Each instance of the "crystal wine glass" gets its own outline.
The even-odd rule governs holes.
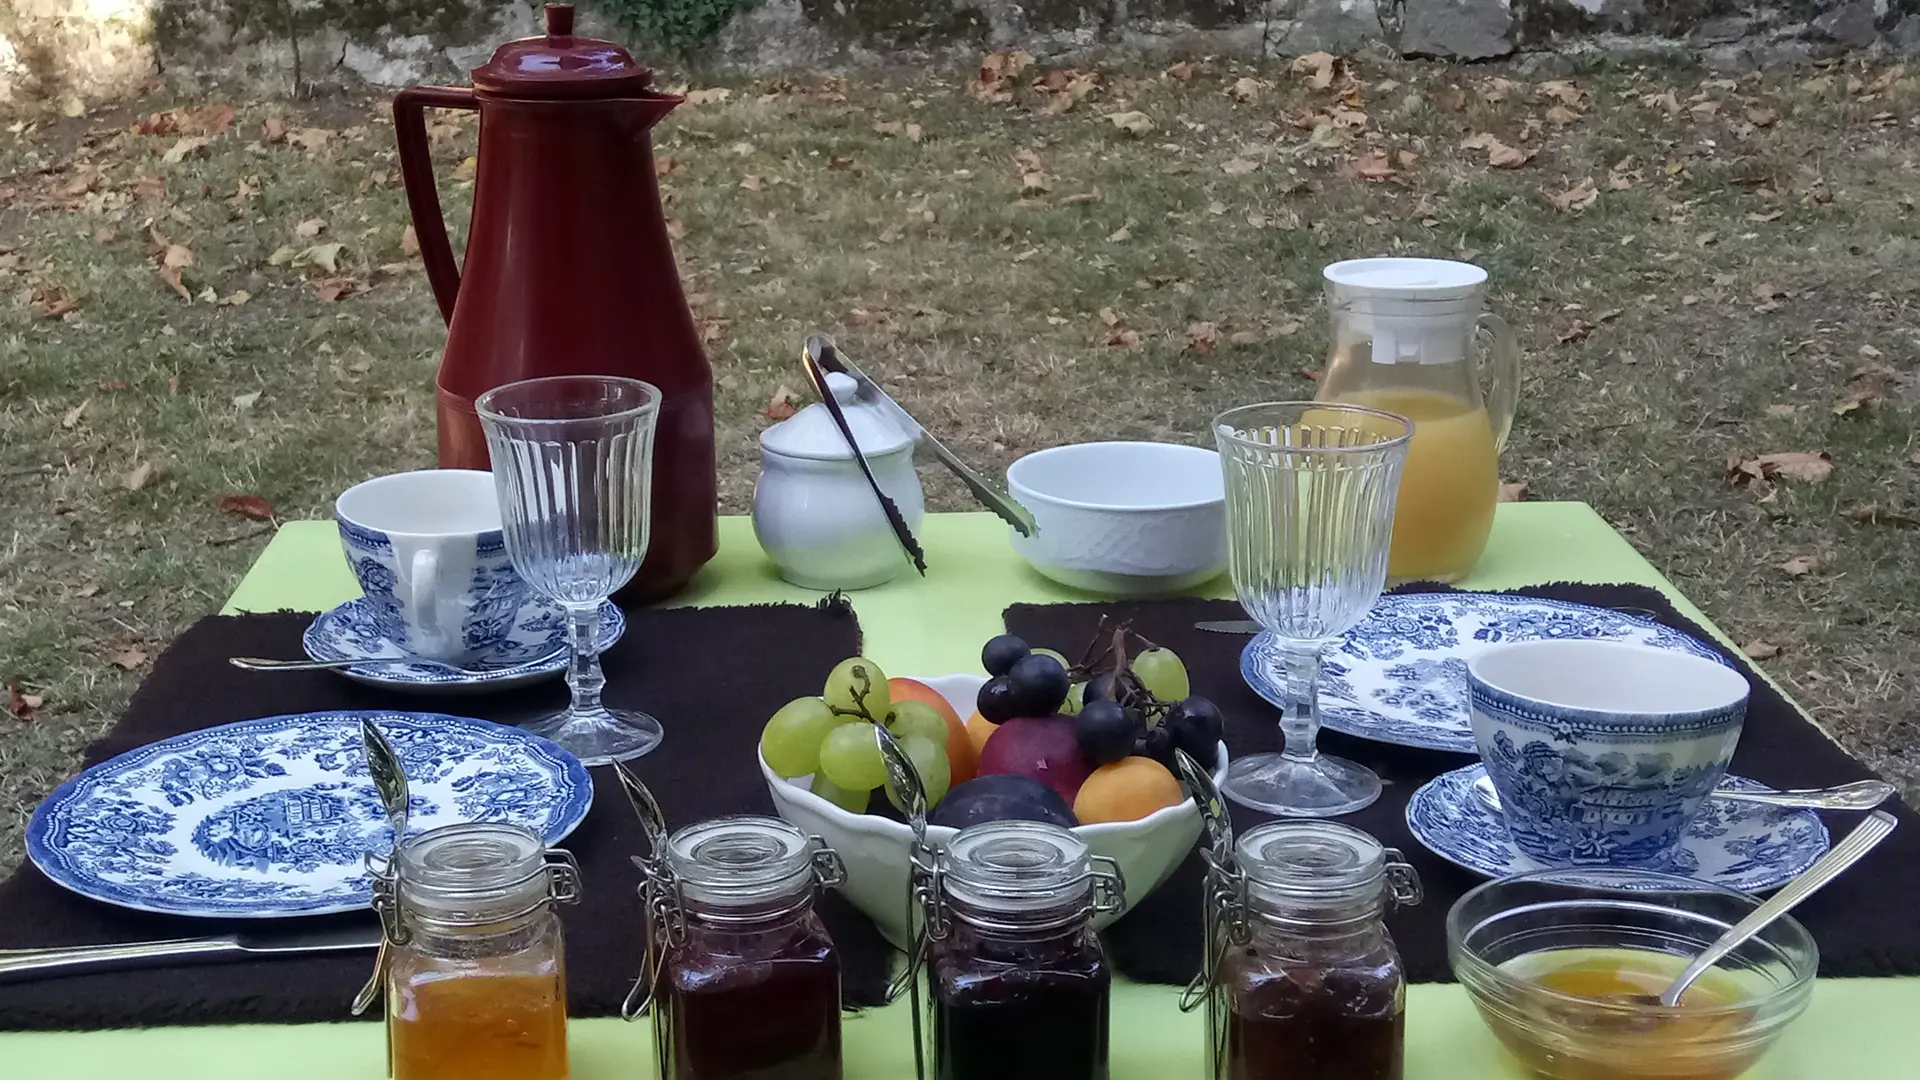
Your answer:
[[[524,723],[524,728],[554,741],[590,766],[639,757],[656,747],[664,734],[658,721],[643,712],[607,708],[600,699],[605,682],[597,656],[601,603],[634,576],[648,549],[653,443],[662,393],[649,383],[617,377],[583,375],[540,378],[506,384],[482,395],[475,403],[487,437],[508,554],[514,567],[535,593],[558,603],[567,613],[570,650],[567,678],[572,700],[565,710]]]
[[[1412,421],[1391,413],[1358,406],[1310,402],[1277,402],[1238,407],[1216,416],[1213,426],[1224,472],[1231,575],[1241,605],[1274,638],[1286,676],[1289,702],[1280,721],[1285,750],[1242,757],[1231,761],[1222,793],[1243,806],[1279,815],[1327,817],[1350,813],[1371,804],[1381,792],[1380,778],[1362,765],[1316,751],[1319,722],[1317,687],[1323,649],[1363,618],[1385,584],[1398,485],[1412,431]]]

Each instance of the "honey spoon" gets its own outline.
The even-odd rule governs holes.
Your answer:
[[[1647,995],[1628,995],[1637,1003],[1657,1004],[1670,1008],[1676,1006],[1684,993],[1698,978],[1773,921],[1793,908],[1854,864],[1887,837],[1896,827],[1896,818],[1883,811],[1873,811],[1863,822],[1800,875],[1714,941],[1678,975],[1674,981],[1655,999]]]

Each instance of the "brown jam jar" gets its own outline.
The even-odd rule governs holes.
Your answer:
[[[1399,955],[1382,919],[1389,903],[1417,903],[1420,889],[1411,867],[1364,832],[1329,822],[1286,821],[1259,826],[1240,837],[1232,855],[1236,873],[1225,909],[1217,923],[1218,951],[1212,974],[1214,1020],[1213,1077],[1217,1080],[1400,1080],[1403,1072],[1405,980]]]
[[[1006,820],[962,829],[939,857],[939,901],[930,919],[929,972],[934,1080],[1106,1080],[1109,1074],[1109,969],[1091,920],[1096,910],[1117,909],[1125,892],[1117,873],[1105,859],[1098,870],[1083,841],[1058,825]]]
[[[678,902],[656,980],[656,1038],[662,1040],[662,1072],[666,1080],[841,1080],[841,960],[813,904],[817,886],[839,883],[839,861],[818,841],[782,820],[736,815],[679,829],[666,844],[665,861],[678,888]]]

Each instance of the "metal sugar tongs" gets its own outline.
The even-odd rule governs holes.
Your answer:
[[[813,367],[846,375],[856,380],[856,401],[877,407],[900,429],[912,438],[916,451],[924,449],[963,483],[980,504],[998,516],[1023,536],[1031,537],[1039,530],[1034,518],[1028,510],[968,466],[886,393],[865,373],[842,354],[828,337],[816,334],[807,339],[805,353],[809,375],[838,421],[838,405],[827,391],[823,379],[812,372]],[[843,434],[848,430],[842,422]]]

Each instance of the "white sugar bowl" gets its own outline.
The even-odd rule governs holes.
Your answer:
[[[826,404],[814,403],[760,433],[761,469],[755,488],[752,519],[756,537],[785,580],[804,587],[825,590],[867,588],[891,580],[909,561]],[[918,531],[924,512],[923,491],[913,464],[914,440],[875,407],[857,402],[855,379],[837,372],[827,374],[828,385],[880,487],[897,506],[909,529]]]

